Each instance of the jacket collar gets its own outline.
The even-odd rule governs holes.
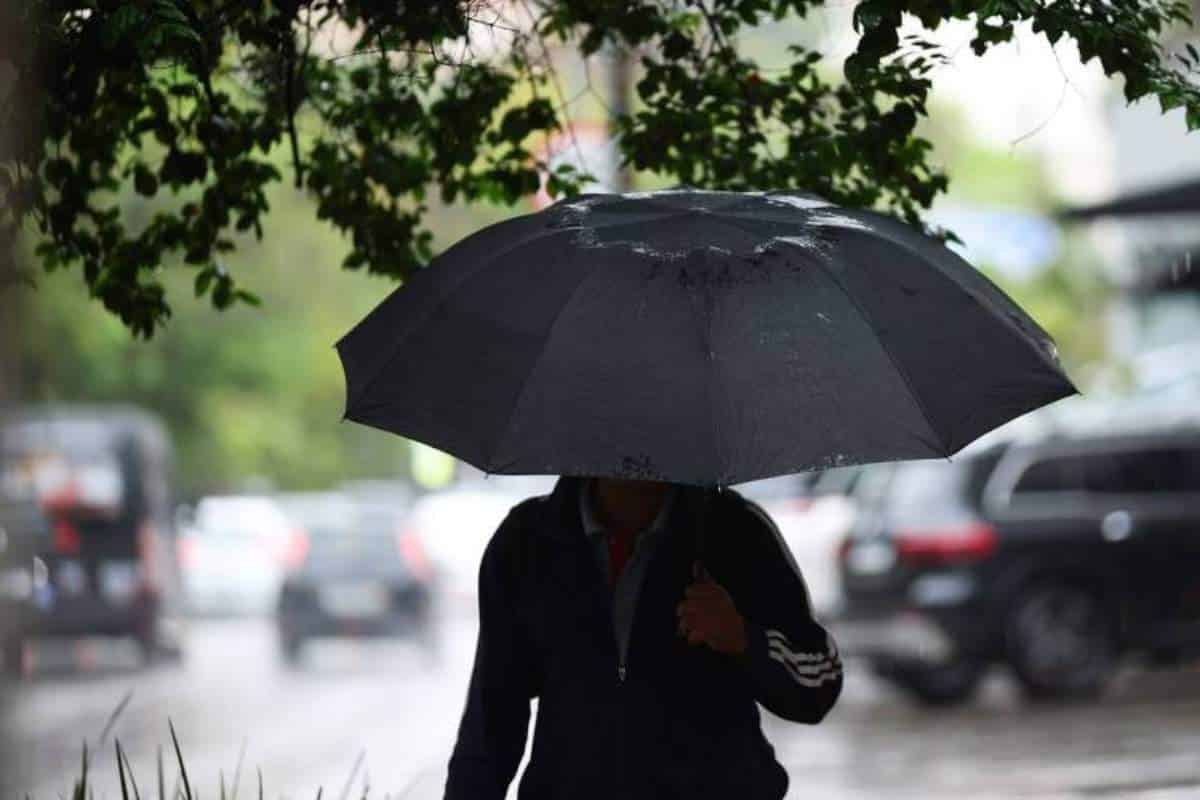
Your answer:
[[[579,499],[578,503],[583,531],[591,539],[606,535],[608,531],[597,516],[594,507],[594,492],[591,479],[583,479],[580,484],[578,494]],[[679,492],[678,485],[671,484],[668,489],[662,505],[645,532],[649,534],[657,534],[665,527],[670,514],[671,508]]]
[[[540,526],[544,533],[555,538],[567,540],[584,538],[585,534],[580,512],[580,495],[587,479],[583,476],[563,475],[558,478],[552,491],[547,497],[548,524]],[[674,497],[662,522],[665,532],[691,533],[700,515],[706,488],[678,483],[675,487]]]

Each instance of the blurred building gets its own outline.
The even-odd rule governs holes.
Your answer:
[[[1180,368],[1200,360],[1200,295],[1194,278],[1188,279],[1200,249],[1200,132],[1188,133],[1183,108],[1163,114],[1158,100],[1144,100],[1127,107],[1117,95],[1109,106],[1109,128],[1112,139],[1116,195],[1125,197],[1141,195],[1168,199],[1173,190],[1176,201],[1148,208],[1145,213],[1114,214],[1105,224],[1116,231],[1113,258],[1128,289],[1113,321],[1122,334],[1114,339],[1126,343],[1126,357],[1142,353],[1179,353],[1178,359],[1160,355],[1159,360],[1177,361]],[[1200,28],[1177,35],[1167,42],[1169,52],[1182,50],[1187,44],[1200,45]],[[1200,2],[1193,2],[1193,14],[1200,16]]]

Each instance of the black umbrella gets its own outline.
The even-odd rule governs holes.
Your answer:
[[[618,476],[717,486],[830,466],[947,456],[1008,419],[1076,392],[1060,367],[1051,338],[996,286],[942,244],[885,215],[836,207],[808,194],[670,190],[650,193],[583,195],[483,229],[451,247],[389,296],[337,344],[347,380],[346,418],[431,444],[490,473]]]

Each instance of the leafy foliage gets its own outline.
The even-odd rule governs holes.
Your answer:
[[[1097,58],[1109,76],[1122,76],[1127,100],[1154,95],[1165,110],[1184,106],[1189,129],[1200,127],[1200,89],[1188,79],[1200,66],[1195,49],[1168,55],[1158,40],[1171,26],[1191,23],[1182,0],[861,0],[853,12],[860,40],[838,80],[820,68],[823,54],[796,43],[784,69],[768,69],[736,47],[737,33],[769,20],[804,16],[821,5],[813,0],[444,0],[404,3],[352,0],[16,0],[38,46],[17,56],[18,81],[0,116],[18,133],[0,158],[0,193],[12,209],[0,223],[12,228],[33,216],[41,236],[36,252],[45,271],[80,266],[91,294],[135,333],[148,337],[171,316],[161,270],[180,261],[194,272],[192,291],[219,309],[259,300],[239,285],[226,263],[241,236],[262,237],[268,185],[285,179],[268,156],[277,145],[289,148],[293,183],[315,197],[317,216],[351,237],[353,245],[342,266],[403,279],[433,256],[426,192],[435,188],[442,201],[513,203],[536,190],[547,167],[536,154],[536,139],[563,127],[570,105],[557,88],[550,49],[565,45],[591,57],[614,48],[640,54],[639,105],[614,119],[625,164],[701,188],[803,188],[843,204],[888,209],[914,224],[949,181],[915,127],[927,110],[932,71],[945,57],[925,36],[900,35],[906,14],[931,31],[945,20],[969,20],[976,26],[972,47],[978,54],[1012,38],[1015,26],[1027,22],[1052,42],[1073,38],[1085,60]],[[156,205],[148,220],[119,204],[117,189],[128,184]],[[552,194],[575,192],[587,176],[563,165],[546,181]],[[353,56],[338,55],[332,42],[353,38]]]

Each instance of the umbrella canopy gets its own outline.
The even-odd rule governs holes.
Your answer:
[[[948,249],[900,221],[876,213],[838,208],[817,197],[793,193],[671,190],[645,193],[582,195],[481,230],[451,247],[394,292],[336,344],[347,379],[347,418],[431,444],[490,473],[613,476],[718,486],[830,466],[949,455],[1012,417],[1076,392],[1060,367],[1051,338],[991,282]]]

